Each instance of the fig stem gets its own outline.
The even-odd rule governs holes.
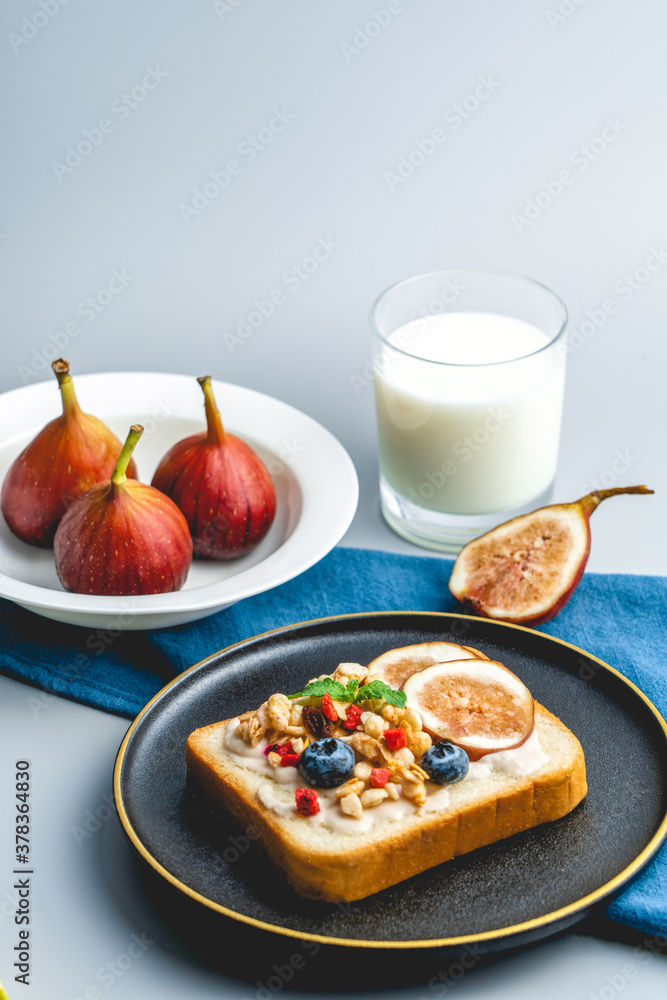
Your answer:
[[[63,410],[64,414],[69,415],[80,410],[73,383],[70,373],[70,367],[69,362],[62,358],[60,358],[52,362],[52,369],[57,378],[62,400]]]
[[[623,494],[652,494],[655,492],[643,485],[638,486],[624,487],[600,490],[593,491],[576,502],[582,509],[585,515],[589,517],[602,501],[607,499],[612,496]]]
[[[131,426],[130,431],[123,446],[110,481],[115,485],[122,485],[127,479],[126,470],[135,447],[144,430],[143,426],[137,424]]]
[[[207,439],[209,444],[214,445],[221,445],[225,437],[225,433],[211,384],[211,376],[207,375],[198,378],[197,380],[202,388],[205,399],[205,411],[206,415],[208,432]]]

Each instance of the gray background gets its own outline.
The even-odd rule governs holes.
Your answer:
[[[587,0],[558,15],[558,2],[407,0],[384,28],[364,30],[383,3],[244,0],[190,3],[159,0],[71,1],[27,42],[10,44],[37,1],[2,5],[5,160],[0,238],[4,349],[0,391],[45,378],[52,355],[63,352],[76,371],[149,370],[210,374],[275,395],[318,419],[341,439],[355,461],[361,480],[360,511],[345,543],[413,551],[385,528],[377,514],[377,465],[372,386],[354,381],[368,372],[370,302],[387,286],[411,274],[441,267],[473,266],[518,271],[549,285],[564,299],[576,330],[609,299],[617,308],[570,356],[557,499],[574,499],[601,477],[606,485],[645,481],[657,491],[665,485],[663,398],[667,263],[629,293],[614,290],[667,238],[665,211],[665,14],[660,0]],[[652,500],[614,500],[596,515],[591,569],[603,571],[665,572],[664,506],[659,496]],[[392,191],[386,176],[436,127],[446,131],[446,141]],[[185,221],[181,208],[232,158],[241,172],[197,214]],[[287,298],[245,341],[231,342],[239,322],[277,287]],[[566,168],[574,180],[527,226],[512,219]],[[282,277],[330,236],[340,246],[295,290]],[[56,165],[105,117],[115,130],[65,175]],[[276,107],[295,116],[250,163],[237,147],[269,125]],[[167,75],[133,110],[113,111],[115,101],[141,83],[148,67]],[[133,278],[90,322],[85,300],[105,289],[114,268]],[[578,151],[601,135],[608,117],[619,121],[622,131],[591,163]],[[480,78],[492,78],[494,91],[463,121],[453,109],[473,95]]]
[[[40,13],[37,0],[12,1],[0,11],[1,81],[5,99],[0,250],[3,360],[0,391],[45,379],[51,357],[64,353],[76,372],[132,369],[210,374],[272,394],[309,413],[338,436],[355,460],[362,487],[358,515],[343,542],[421,554],[386,529],[378,513],[376,448],[367,324],[369,306],[381,289],[415,272],[442,267],[473,266],[518,271],[549,285],[566,301],[577,336],[569,364],[557,497],[567,501],[594,487],[646,482],[660,493],[653,499],[612,501],[595,516],[591,570],[665,574],[664,309],[667,292],[665,190],[665,13],[660,0],[570,2],[405,0],[379,28],[385,0],[175,2],[71,0],[34,31],[23,19]],[[40,1000],[80,996],[102,966],[126,950],[132,934],[154,929],[114,818],[79,846],[72,832],[110,791],[110,767],[127,722],[55,698],[40,703],[28,688],[0,677],[3,802],[9,795],[9,770],[17,752],[35,761],[35,983],[25,994]],[[454,989],[457,997],[607,994],[627,962],[637,971],[618,991],[629,998],[662,996],[667,979],[663,957],[641,963],[629,946],[571,934],[469,975]],[[254,996],[253,989],[206,970],[157,935],[155,944],[112,985],[115,998]],[[195,215],[182,208],[232,158],[240,164],[238,174]],[[400,184],[387,177],[437,127],[447,138]],[[286,298],[245,340],[233,341],[237,325],[277,288]],[[104,118],[114,127],[69,173],[56,165]],[[288,122],[250,163],[241,144],[273,122],[276,108]],[[114,270],[132,278],[89,322],[84,300],[105,290]],[[296,289],[294,270],[321,240],[338,245]],[[115,103],[140,83],[150,67],[162,81],[133,109]],[[482,76],[494,91],[460,122],[455,107],[473,95]],[[6,981],[11,942],[7,922],[0,929],[0,973]],[[541,208],[529,225],[516,221],[541,191]],[[608,118],[620,133],[596,154]],[[553,182],[564,169],[573,180],[559,192]],[[423,986],[397,995],[420,997]],[[641,270],[649,257],[657,270]]]

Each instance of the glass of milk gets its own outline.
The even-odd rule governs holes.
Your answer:
[[[384,292],[372,308],[373,362],[379,439],[381,507],[386,520],[396,532],[415,543],[434,549],[457,551],[463,544],[499,523],[549,502],[556,469],[564,387],[567,312],[561,300],[545,287],[525,277],[507,273],[463,269],[434,272],[407,279]]]

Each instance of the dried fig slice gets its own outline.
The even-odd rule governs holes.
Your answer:
[[[469,646],[463,646],[462,648],[473,655],[474,658],[489,660],[489,657],[481,651]],[[442,662],[447,662],[446,660]]]
[[[653,494],[645,485],[592,492],[574,503],[547,506],[502,524],[464,546],[457,557],[450,579],[449,588],[454,597],[466,606],[483,616],[516,624],[537,624],[553,618],[569,599],[582,576],[590,551],[591,537],[589,520],[592,513],[603,500],[618,494]]]
[[[424,730],[435,740],[446,739],[464,749],[472,761],[487,754],[516,748],[526,741],[534,726],[534,703],[531,693],[517,676],[499,662],[474,658],[433,665],[411,675],[405,683],[403,689],[407,696],[407,705],[420,713]]]
[[[378,677],[394,688],[401,688],[411,674],[435,663],[471,658],[486,658],[483,654],[469,647],[445,641],[441,642],[430,642],[399,647],[383,653],[368,665],[369,676]]]

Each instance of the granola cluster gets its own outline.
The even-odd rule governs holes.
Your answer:
[[[240,717],[237,735],[253,747],[266,740],[265,754],[272,767],[297,766],[300,755],[308,744],[314,740],[331,737],[344,741],[354,749],[356,761],[352,778],[335,789],[334,796],[344,814],[360,819],[364,810],[372,808],[389,799],[408,798],[417,808],[425,804],[427,774],[417,763],[432,744],[430,736],[423,730],[420,715],[414,709],[391,704],[383,697],[354,702],[339,700],[329,695],[292,698],[277,692],[257,709]],[[332,675],[323,675],[309,682],[333,680],[345,686],[358,681],[360,695],[375,679],[366,667],[355,663],[341,663]]]

